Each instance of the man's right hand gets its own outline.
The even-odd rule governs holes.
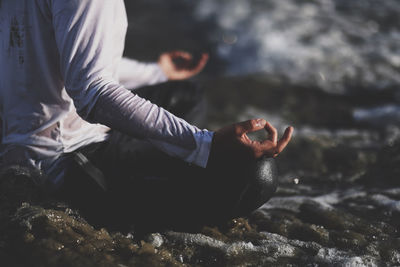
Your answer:
[[[263,156],[270,157],[277,157],[281,151],[282,152],[289,142],[293,132],[293,127],[288,127],[285,131],[281,139],[278,140],[278,134],[276,129],[264,119],[254,119],[230,125],[217,130],[214,134],[208,165],[213,165],[222,162],[230,162],[234,163],[239,162],[246,162],[253,161]],[[265,128],[269,135],[267,139],[261,142],[252,140],[246,135],[248,133],[257,131]]]

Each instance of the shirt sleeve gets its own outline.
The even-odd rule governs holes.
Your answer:
[[[163,109],[128,91],[114,79],[123,50],[125,31],[118,30],[127,23],[123,0],[52,0],[53,23],[56,41],[60,56],[60,69],[64,82],[66,91],[73,100],[79,115],[90,122],[97,122],[131,135],[146,138],[152,142],[160,149],[169,154],[202,167],[206,166],[210,149],[213,133],[206,130],[201,130]]]
[[[157,63],[146,63],[137,61],[133,59],[123,57],[118,67],[118,72],[119,82],[126,88],[131,90],[136,89],[142,86],[155,84],[167,81],[168,79],[165,74]]]

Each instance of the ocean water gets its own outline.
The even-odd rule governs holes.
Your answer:
[[[317,86],[324,90],[336,93],[342,93],[361,87],[379,90],[398,85],[400,79],[398,75],[400,64],[400,4],[397,0],[371,1],[358,0],[352,1],[330,0],[313,1],[289,0],[284,1],[274,0],[265,1],[253,0],[249,1],[233,0],[202,0],[195,3],[195,18],[200,21],[209,20],[215,21],[216,27],[210,31],[210,37],[218,39],[217,54],[228,62],[227,74],[240,75],[257,72],[263,72],[286,77],[295,83],[303,83]]]

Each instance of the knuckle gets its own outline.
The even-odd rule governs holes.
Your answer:
[[[235,135],[241,135],[242,130],[241,129],[240,125],[234,125],[234,131]]]
[[[246,122],[246,128],[248,129],[252,129],[256,127],[257,127],[257,121],[255,120],[249,120],[247,121]]]

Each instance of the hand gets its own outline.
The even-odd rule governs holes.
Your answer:
[[[167,52],[160,55],[158,63],[163,71],[170,80],[180,80],[187,79],[197,74],[203,69],[207,62],[209,57],[208,53],[203,53],[200,58],[198,62],[194,62],[193,57],[190,53],[182,51],[174,51],[170,52]]]
[[[209,159],[210,164],[218,163],[222,161],[227,161],[232,163],[244,161],[253,161],[263,156],[274,157],[278,156],[284,149],[290,141],[293,131],[293,127],[288,127],[285,131],[281,139],[278,140],[277,130],[269,123],[263,119],[254,119],[224,127],[214,133],[214,136]],[[265,128],[269,135],[268,139],[261,142],[251,140],[247,135],[247,133],[257,131]]]

